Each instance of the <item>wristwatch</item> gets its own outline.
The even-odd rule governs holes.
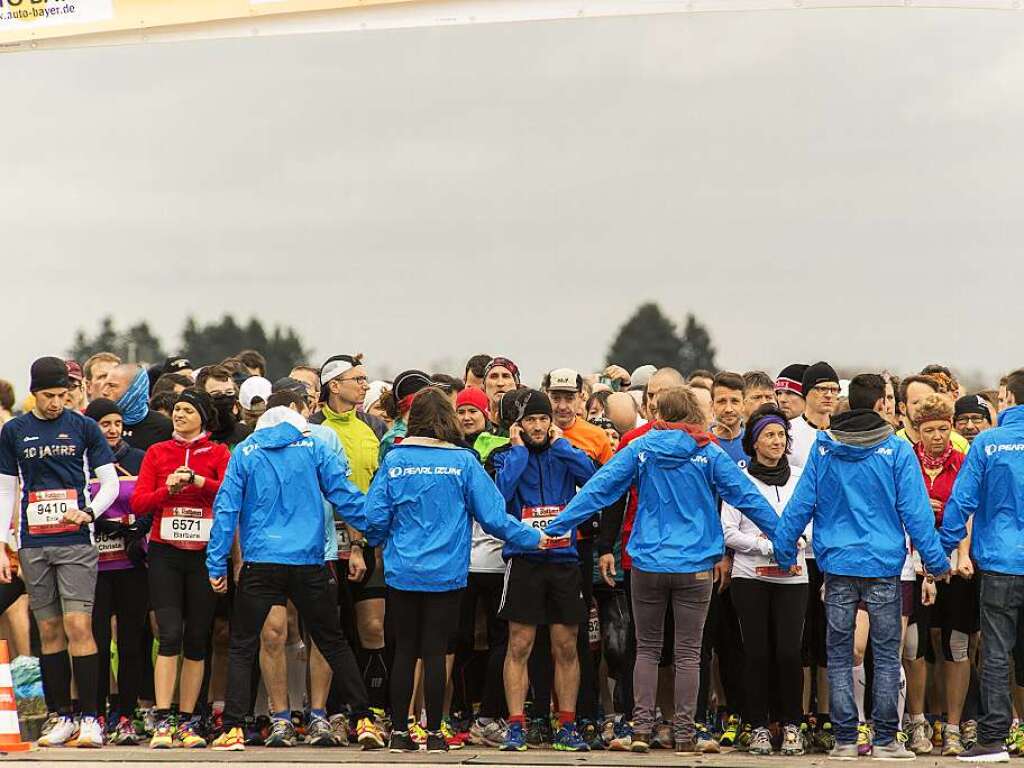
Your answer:
[[[88,515],[91,521],[95,521],[95,514],[90,506],[85,506],[81,511]]]
[[[352,547],[357,547],[361,550],[364,550],[368,548],[368,544],[365,538],[358,539],[352,539],[350,543]]]

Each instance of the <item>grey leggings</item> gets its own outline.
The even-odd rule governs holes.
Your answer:
[[[631,574],[632,599],[637,639],[637,652],[634,673],[634,731],[649,733],[654,727],[659,660],[661,656],[666,607],[672,605],[675,628],[673,661],[675,670],[674,689],[675,716],[673,724],[674,740],[688,741],[694,737],[694,716],[699,684],[701,641],[713,586],[712,573],[708,571],[693,573],[650,573],[634,567]]]

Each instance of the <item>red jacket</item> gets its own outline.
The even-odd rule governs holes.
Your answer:
[[[174,439],[153,444],[146,452],[131,500],[131,507],[136,516],[152,515],[151,541],[167,544],[183,549],[194,550],[206,548],[212,523],[212,505],[226,471],[231,452],[224,445],[212,442],[206,433],[189,443]],[[203,488],[190,484],[174,495],[170,494],[165,483],[168,476],[181,466],[186,466],[206,479]],[[182,535],[169,533],[180,526],[173,517],[181,518]],[[169,539],[168,534],[175,535],[175,539]]]
[[[940,502],[942,506],[939,511],[935,512],[936,528],[941,527],[944,507],[951,495],[955,481],[966,456],[958,450],[953,450],[938,475],[933,478],[922,468],[922,473],[929,497]]]

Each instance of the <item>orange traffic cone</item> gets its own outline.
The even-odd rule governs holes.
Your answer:
[[[20,752],[32,749],[32,745],[21,740],[17,709],[10,666],[10,659],[7,641],[0,639],[0,752]]]

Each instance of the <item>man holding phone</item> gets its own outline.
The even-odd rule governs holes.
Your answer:
[[[587,751],[587,745],[576,730],[575,707],[579,685],[579,661],[577,653],[577,634],[580,624],[587,620],[588,608],[584,602],[575,531],[547,543],[543,552],[520,550],[507,542],[502,553],[507,562],[504,590],[498,616],[509,622],[509,641],[504,670],[506,696],[510,715],[508,736],[502,750],[523,752],[526,748],[524,707],[528,683],[527,666],[539,626],[549,626],[555,669],[555,694],[563,709],[559,714],[560,728],[554,740],[554,748],[565,751]],[[594,462],[582,451],[572,446],[553,422],[551,402],[546,394],[532,389],[517,398],[509,445],[496,449],[490,456],[496,484],[506,501],[509,514],[541,530],[554,519],[595,471]]]

